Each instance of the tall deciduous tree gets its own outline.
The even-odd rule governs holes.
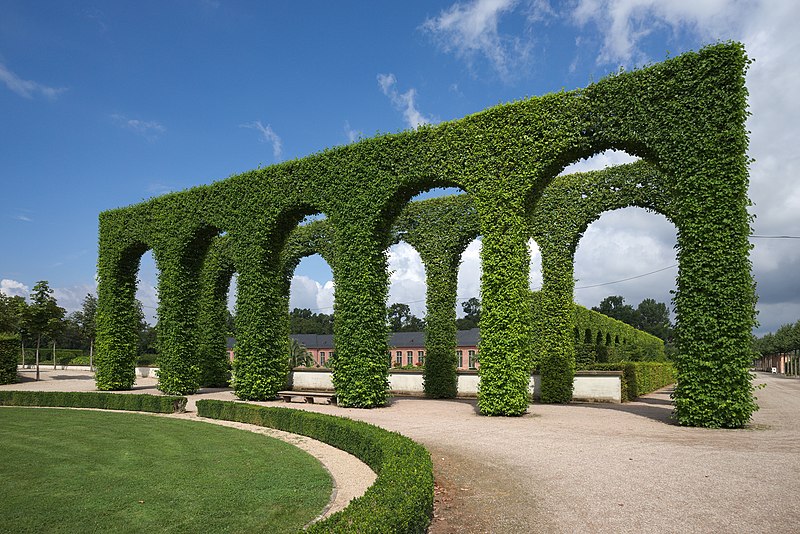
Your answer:
[[[65,314],[65,310],[59,306],[47,281],[38,281],[34,287],[30,297],[31,302],[27,309],[26,320],[27,329],[36,340],[36,380],[39,380],[39,366],[41,342],[43,337],[52,336],[58,329],[59,324]]]
[[[481,314],[481,299],[474,297],[472,297],[461,304],[463,310],[466,315],[462,318],[456,320],[457,330],[468,330],[479,327],[479,325]]]
[[[407,332],[420,331],[424,330],[424,321],[420,319],[412,314],[410,308],[407,304],[399,303],[393,303],[387,309],[387,321],[390,332]]]
[[[649,298],[643,300],[638,306],[636,310],[638,317],[638,323],[636,327],[660,338],[666,342],[671,340],[673,336],[673,331],[669,314],[669,309],[665,303],[658,302],[653,299]]]

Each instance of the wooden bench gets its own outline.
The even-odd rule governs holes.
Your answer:
[[[337,400],[336,397],[336,393],[330,392],[313,392],[291,391],[280,391],[276,394],[286,402],[293,402],[295,398],[302,398],[304,402],[314,404],[316,399],[325,400],[325,404],[336,404]]]

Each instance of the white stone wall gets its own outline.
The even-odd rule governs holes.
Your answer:
[[[573,390],[573,400],[578,401],[601,402],[621,402],[621,372],[594,372],[588,373],[582,372],[575,375]],[[413,371],[396,371],[390,372],[389,379],[390,389],[393,394],[420,396],[424,394],[422,373]],[[310,370],[303,370],[295,369],[293,373],[293,389],[297,391],[310,390],[333,390],[333,386],[330,371]],[[479,380],[478,374],[473,372],[462,372],[457,375],[458,397],[473,398],[477,396]],[[540,395],[540,376],[532,375],[529,384],[529,388],[534,398],[538,399]]]

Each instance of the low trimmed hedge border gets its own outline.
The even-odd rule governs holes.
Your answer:
[[[434,484],[432,463],[429,452],[421,445],[406,437],[370,424],[335,416],[279,407],[266,407],[236,402],[212,400],[198,400],[196,413],[203,417],[235,421],[273,428],[313,438],[352,454],[364,462],[377,473],[377,479],[364,495],[352,501],[346,508],[319,522],[313,524],[304,532],[346,532],[425,533],[432,517]]]
[[[622,401],[626,402],[676,382],[676,371],[673,363],[651,362],[617,362],[615,363],[596,363],[581,368],[580,370],[622,371]]]
[[[55,392],[2,390],[0,394],[0,406],[26,406],[49,407],[92,408],[115,410],[135,411],[161,413],[177,413],[185,411],[187,397],[171,396],[162,396],[143,394],[120,394],[101,392]]]

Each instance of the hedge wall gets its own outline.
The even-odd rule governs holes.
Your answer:
[[[8,384],[16,382],[17,378],[17,362],[19,351],[19,345],[20,341],[18,337],[14,335],[0,333],[0,384]]]
[[[425,533],[432,517],[434,481],[430,455],[424,447],[399,434],[365,423],[328,415],[285,408],[265,407],[249,404],[212,400],[199,400],[197,404],[198,416],[235,421],[278,429],[311,437],[352,454],[367,464],[378,475],[375,483],[360,497],[355,499],[343,510],[309,527],[305,532],[330,532]]]
[[[185,397],[150,395],[144,394],[119,394],[99,392],[56,392],[34,391],[18,391],[0,390],[0,405],[7,406],[71,407],[76,408],[91,408],[162,413],[176,413],[184,411],[187,401]]]
[[[746,96],[744,77],[748,62],[740,43],[722,43],[639,70],[615,75],[582,89],[504,104],[458,120],[398,134],[380,136],[297,160],[251,171],[214,184],[156,198],[135,206],[104,212],[100,219],[97,387],[104,389],[129,388],[133,382],[135,323],[133,307],[139,256],[152,248],[159,272],[160,389],[182,394],[199,388],[202,363],[197,352],[203,262],[215,239],[227,234],[238,278],[236,392],[242,399],[272,398],[285,381],[288,322],[282,253],[294,228],[307,214],[325,214],[333,232],[337,358],[334,380],[342,406],[377,407],[387,402],[385,298],[387,293],[386,247],[393,241],[392,226],[406,203],[417,193],[436,187],[459,187],[471,196],[482,238],[481,413],[516,416],[527,410],[531,339],[548,349],[542,358],[543,400],[562,403],[570,398],[574,355],[572,340],[572,246],[561,232],[549,233],[548,228],[581,228],[565,198],[581,193],[578,182],[570,182],[556,209],[539,209],[563,167],[611,147],[641,157],[668,180],[637,183],[645,198],[636,201],[666,215],[677,226],[680,265],[675,302],[681,351],[677,363],[680,379],[675,400],[681,424],[741,427],[755,408],[748,369],[750,332],[754,321],[754,292],[748,255]],[[529,257],[527,241],[532,234],[540,246],[545,267],[541,319],[532,327],[528,285]],[[602,183],[586,204],[598,214],[617,205],[602,202]]]

